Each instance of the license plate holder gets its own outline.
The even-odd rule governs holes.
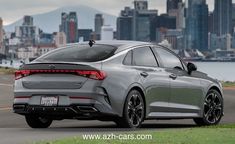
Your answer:
[[[41,98],[40,105],[43,106],[49,107],[52,106],[58,106],[59,97],[57,96],[42,96]]]

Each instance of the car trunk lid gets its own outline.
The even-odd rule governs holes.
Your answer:
[[[16,71],[16,79],[21,79],[22,77],[22,84],[25,88],[30,89],[80,89],[88,79],[101,80],[106,76],[100,71],[101,65],[99,64],[95,64],[93,65],[88,63],[84,64],[84,63],[79,64],[67,63],[33,63],[31,64],[23,65],[18,72],[18,75]]]

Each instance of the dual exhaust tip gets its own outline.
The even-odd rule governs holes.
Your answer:
[[[99,111],[95,108],[90,106],[77,106],[78,110],[81,112],[88,113],[92,113],[97,112]]]

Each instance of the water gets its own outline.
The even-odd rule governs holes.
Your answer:
[[[226,81],[235,81],[235,62],[194,62],[197,66],[199,71],[201,71],[208,74],[210,76],[219,80]]]
[[[199,71],[201,71],[208,74],[210,76],[219,80],[224,81],[235,81],[235,62],[230,62],[232,63],[226,62],[194,62],[197,66]],[[0,62],[0,66],[7,67],[11,67],[18,68],[22,63],[19,62],[21,61],[14,61],[12,65],[10,65],[10,61],[3,60],[1,65],[1,63]]]

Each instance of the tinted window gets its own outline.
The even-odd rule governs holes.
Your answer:
[[[92,47],[87,46],[83,45],[77,45],[73,47],[70,47],[58,50],[41,57],[37,60],[42,61],[55,61],[74,62],[95,62],[99,61],[104,60],[114,55],[114,51],[115,52],[117,48],[115,47],[103,45],[95,45]]]
[[[143,48],[138,48],[133,50],[133,64],[139,66],[143,66],[154,67],[158,66],[155,58],[150,48],[149,47],[145,47]]]
[[[170,52],[164,49],[160,48],[155,48],[162,61],[162,65],[163,63],[164,67],[169,68],[178,68],[183,69],[182,64],[179,58]]]
[[[132,51],[129,51],[126,56],[123,63],[125,65],[132,65]]]

